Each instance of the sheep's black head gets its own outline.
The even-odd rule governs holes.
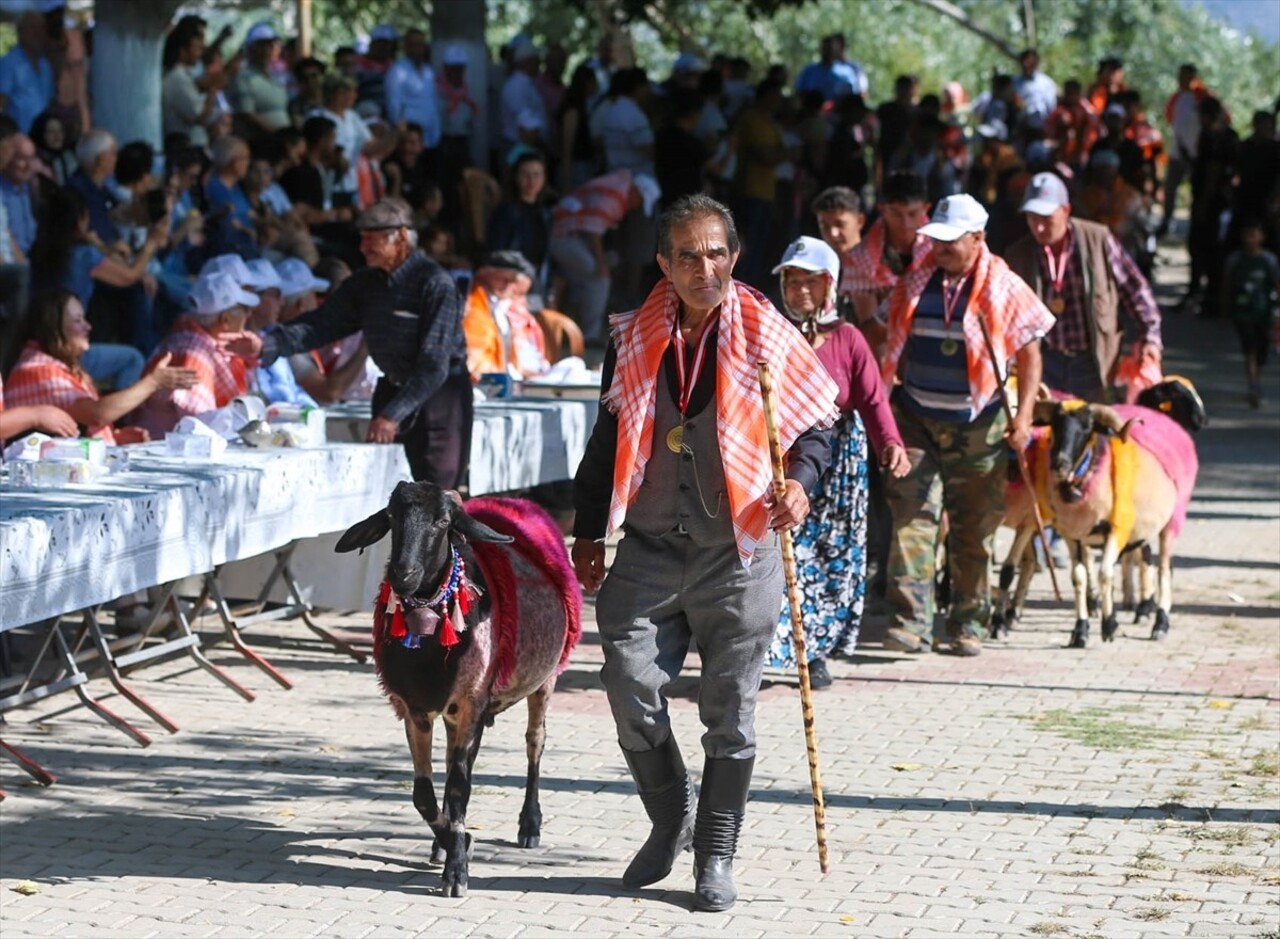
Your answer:
[[[450,546],[453,538],[504,543],[513,540],[470,517],[465,511],[458,493],[424,482],[401,482],[394,489],[386,508],[351,526],[340,539],[335,548],[336,552],[347,552],[374,544],[390,532],[392,540],[386,575],[393,589],[400,595],[413,595],[423,588],[433,592],[437,586],[434,582],[424,584],[424,580],[441,575],[450,560]]]
[[[1071,504],[1082,498],[1085,486],[1106,446],[1105,438],[1116,436],[1126,439],[1132,420],[1125,422],[1113,408],[1073,400],[1037,404],[1037,421],[1047,417],[1052,435],[1049,469],[1064,501]]]

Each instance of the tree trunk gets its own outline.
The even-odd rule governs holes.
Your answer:
[[[112,131],[120,144],[141,139],[158,148],[162,145],[161,58],[166,31],[171,17],[181,4],[181,0],[131,0],[126,2],[98,3],[95,9],[94,50],[91,67],[92,112],[94,125]]]
[[[433,68],[439,73],[442,67],[441,57],[446,46],[453,45],[465,49],[467,55],[466,82],[478,109],[471,145],[472,160],[476,166],[488,169],[489,164],[490,96],[490,78],[499,75],[498,67],[491,68],[485,37],[487,6],[486,0],[449,0],[449,2],[436,2],[432,5],[431,28]]]

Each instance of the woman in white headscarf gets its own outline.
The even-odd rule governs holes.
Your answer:
[[[873,352],[857,328],[840,320],[837,310],[838,256],[822,239],[802,237],[790,245],[774,273],[780,275],[784,312],[801,329],[840,390],[837,399],[841,414],[833,431],[833,460],[817,494],[811,496],[809,517],[794,533],[797,575],[803,600],[806,646],[812,687],[823,688],[832,684],[824,659],[833,654],[852,655],[857,643],[865,590],[868,432],[881,466],[899,478],[909,471],[910,463],[890,409]],[[784,600],[768,663],[773,667],[792,668],[796,666],[788,603]]]

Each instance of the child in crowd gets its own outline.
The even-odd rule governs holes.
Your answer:
[[[1244,358],[1247,381],[1247,400],[1250,408],[1260,408],[1262,392],[1261,370],[1266,360],[1276,321],[1280,314],[1280,265],[1275,254],[1263,248],[1264,234],[1261,222],[1251,220],[1241,227],[1242,248],[1229,257],[1225,269],[1223,303],[1238,333]]]

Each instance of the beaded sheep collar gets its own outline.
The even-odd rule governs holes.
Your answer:
[[[406,596],[395,593],[387,579],[381,583],[374,613],[375,630],[381,627],[385,642],[397,640],[406,648],[415,649],[420,648],[422,637],[436,634],[438,626],[440,645],[447,649],[459,643],[458,633],[466,630],[465,618],[480,590],[468,579],[465,561],[456,548],[451,546],[451,562],[441,584],[433,596],[428,599],[410,595]]]

